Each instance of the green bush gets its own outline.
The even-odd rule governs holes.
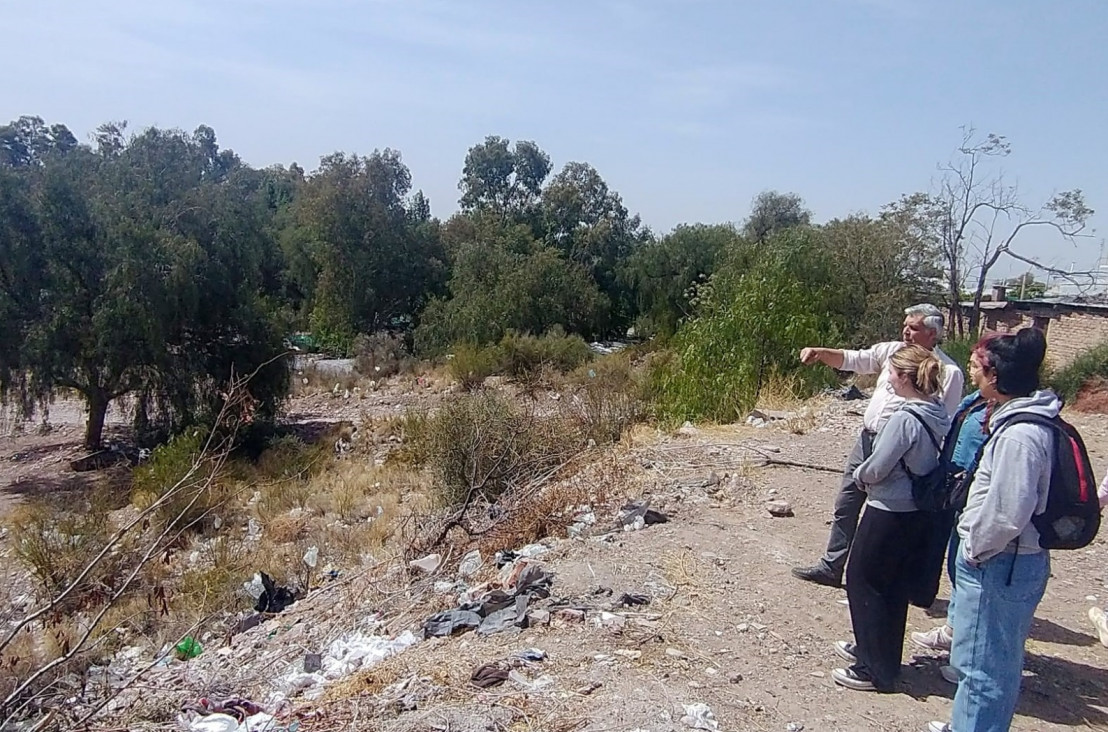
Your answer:
[[[472,391],[481,387],[486,379],[500,370],[500,351],[494,347],[482,347],[468,343],[459,343],[454,346],[453,353],[449,356],[448,367],[449,373],[465,391]]]
[[[592,353],[587,344],[581,337],[574,335],[568,336],[558,327],[540,337],[536,337],[529,334],[507,333],[499,344],[501,366],[508,375],[521,380],[533,379],[545,368],[550,368],[563,373],[574,370],[592,358]]]
[[[201,529],[215,517],[226,503],[228,496],[227,489],[217,478],[218,465],[212,456],[203,455],[206,437],[199,429],[178,436],[153,451],[151,458],[134,470],[132,485],[132,502],[142,511],[169,495],[153,514],[159,530],[168,530],[174,533]]]
[[[1085,384],[1092,380],[1108,379],[1108,341],[1097,345],[1079,354],[1074,360],[1064,367],[1047,374],[1045,381],[1058,395],[1068,402],[1074,400],[1079,392]]]
[[[793,228],[775,236],[757,249],[737,249],[714,275],[699,297],[697,316],[682,325],[672,343],[673,359],[660,361],[653,370],[651,390],[656,394],[658,415],[666,422],[705,419],[727,423],[740,418],[754,405],[763,387],[779,378],[788,379],[800,397],[836,383],[833,370],[800,366],[798,352],[803,346],[836,342],[842,329],[843,287],[832,254],[819,240],[817,231]]]
[[[963,389],[963,395],[973,391],[975,387],[970,380],[968,367],[970,354],[977,340],[973,338],[952,338],[943,342],[940,347],[962,370],[965,378]]]

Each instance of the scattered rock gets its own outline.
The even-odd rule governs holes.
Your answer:
[[[767,502],[766,507],[770,514],[775,517],[790,517],[794,516],[792,507],[789,502],[782,499],[776,499]]]

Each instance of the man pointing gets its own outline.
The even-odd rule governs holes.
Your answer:
[[[874,437],[889,416],[905,402],[894,393],[889,382],[889,357],[906,344],[918,345],[934,352],[943,365],[942,380],[943,390],[942,399],[948,415],[954,414],[961,399],[964,377],[958,365],[937,347],[943,336],[944,320],[942,312],[932,304],[919,304],[906,309],[901,341],[878,343],[865,350],[847,350],[813,347],[801,349],[800,360],[805,364],[822,363],[832,368],[862,374],[879,373],[877,384],[863,417],[863,429],[848,458],[840,491],[835,501],[832,525],[825,555],[813,566],[792,568],[792,574],[800,579],[830,586],[840,586],[851,545],[866,495],[855,483],[852,472],[871,454]]]

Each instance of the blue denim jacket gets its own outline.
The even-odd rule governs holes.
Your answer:
[[[983,427],[986,413],[986,405],[983,403],[967,414],[956,438],[955,446],[951,455],[951,462],[963,469],[968,470],[974,467],[974,462],[978,452],[987,437]],[[975,401],[980,398],[980,391],[975,391],[963,399],[956,411],[956,415],[960,414],[969,407]]]

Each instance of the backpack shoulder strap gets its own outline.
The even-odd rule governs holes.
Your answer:
[[[936,436],[930,427],[919,413],[906,406],[902,408],[917,420],[924,429],[930,439],[936,450],[936,451],[941,452],[942,448]]]

